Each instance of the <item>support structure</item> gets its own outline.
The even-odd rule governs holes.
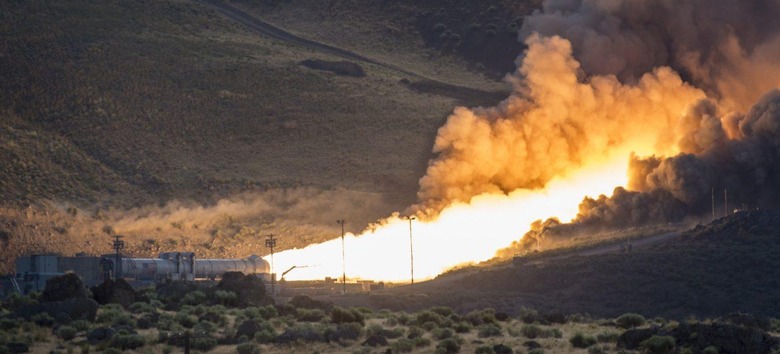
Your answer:
[[[118,235],[114,235],[115,240],[113,242],[113,247],[115,251],[114,275],[114,280],[116,280],[122,277],[121,250],[125,248],[125,243],[120,239],[124,236]]]
[[[412,221],[416,219],[414,216],[406,216],[408,217],[404,217],[404,219],[409,221],[409,227],[410,249],[410,259],[411,283],[413,286],[414,282],[414,266],[413,245],[413,244]]]
[[[270,272],[271,274],[271,279],[272,295],[276,295],[275,286],[274,262],[274,248],[276,245],[276,241],[274,233],[266,235],[265,246],[270,248],[271,260],[271,268]]]
[[[345,221],[344,219],[340,219],[336,222],[341,225],[341,229],[342,251],[342,268],[343,272],[342,277],[342,294],[346,294],[346,284],[345,257],[345,228],[344,230]]]

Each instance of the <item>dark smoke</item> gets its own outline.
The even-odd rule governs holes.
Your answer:
[[[530,250],[546,238],[570,238],[584,233],[679,222],[691,217],[706,221],[712,214],[713,191],[717,197],[715,212],[718,217],[726,213],[724,193],[728,193],[728,211],[744,208],[780,209],[780,90],[772,90],[761,98],[745,115],[733,115],[726,118],[717,116],[714,105],[704,100],[687,114],[680,124],[690,128],[679,143],[682,153],[668,158],[649,157],[643,158],[632,156],[629,169],[630,191],[618,186],[610,197],[602,195],[595,199],[586,197],[579,206],[579,213],[571,223],[562,224],[556,219],[534,223],[521,242],[515,244],[510,248]],[[729,127],[722,126],[721,121],[728,121]],[[729,135],[736,135],[736,139],[729,139]]]

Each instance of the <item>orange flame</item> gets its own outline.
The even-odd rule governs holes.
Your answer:
[[[589,168],[581,169],[562,178],[553,179],[544,190],[518,190],[507,195],[486,194],[473,198],[470,203],[456,203],[446,208],[433,220],[412,221],[412,230],[415,280],[430,279],[453,267],[466,263],[480,262],[492,258],[497,250],[520,238],[524,233],[523,226],[528,225],[535,220],[554,216],[567,221],[576,215],[578,203],[587,195],[609,194],[616,186],[626,185],[627,156],[623,156]],[[345,267],[348,279],[367,279],[379,281],[407,282],[411,279],[409,222],[398,215],[394,215],[382,221],[375,229],[368,229],[359,235],[347,234],[345,238]],[[340,237],[324,243],[278,253],[274,257],[274,272],[280,273],[293,266],[308,266],[289,273],[285,278],[289,280],[336,278],[340,280],[342,272],[342,245]]]

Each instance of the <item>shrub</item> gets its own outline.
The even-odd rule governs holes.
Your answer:
[[[57,329],[56,334],[58,337],[66,341],[67,341],[71,340],[76,337],[77,331],[76,329],[70,326],[62,326]]]
[[[454,311],[452,308],[441,306],[437,306],[439,307],[433,307],[429,310],[432,312],[440,315],[444,317],[450,317],[454,315]]]
[[[598,342],[602,343],[609,342],[616,342],[619,338],[619,334],[614,332],[601,332],[603,333],[599,333],[596,337]]]
[[[707,346],[702,352],[702,354],[718,354],[719,352],[718,348],[714,346]]]
[[[534,339],[541,336],[543,332],[543,330],[540,326],[531,324],[532,325],[525,325],[521,327],[521,331],[520,331],[523,336],[530,339]]]
[[[333,323],[340,324],[344,323],[353,322],[360,323],[362,326],[364,323],[364,317],[362,313],[358,310],[354,309],[346,309],[338,307],[334,307],[331,311],[331,318]]]
[[[300,308],[296,310],[296,316],[295,316],[298,321],[307,322],[318,322],[325,318],[326,316],[325,312],[320,309],[310,309]],[[354,322],[353,320],[348,322]]]
[[[54,318],[46,312],[41,312],[31,316],[31,321],[40,326],[52,326],[54,323]]]
[[[1,318],[0,321],[0,330],[9,331],[20,327],[21,325],[19,321],[19,320],[8,318]]]
[[[448,354],[457,353],[460,351],[461,347],[459,343],[453,338],[449,338],[442,341],[437,344],[436,349],[436,353]]]
[[[155,307],[148,303],[142,302],[136,302],[132,304],[129,308],[132,313],[140,314],[141,313],[152,313],[156,312],[156,311]]]
[[[257,345],[257,344],[249,342],[250,343],[245,343],[239,344],[236,348],[238,354],[258,354],[260,353],[260,349]]]
[[[432,331],[432,335],[435,339],[440,340],[442,340],[453,337],[453,331],[447,328],[437,328]]]
[[[198,318],[186,311],[181,311],[176,313],[174,319],[177,323],[186,328],[191,328],[198,323]]]
[[[195,290],[188,293],[182,298],[181,303],[185,305],[191,305],[193,306],[205,303],[207,299],[206,295],[203,291],[199,290]]]
[[[495,309],[490,308],[479,311],[473,311],[468,313],[464,318],[465,320],[469,321],[472,325],[477,326],[481,324],[490,323],[497,324],[498,322],[494,315],[495,315]]]
[[[544,354],[544,350],[541,348],[536,348],[528,351],[528,354]]]
[[[595,344],[598,341],[593,336],[585,335],[581,333],[577,333],[569,340],[572,345],[577,348],[587,348]]]
[[[429,310],[427,310],[418,313],[415,318],[416,322],[421,325],[430,322],[434,323],[437,326],[441,325],[444,321],[444,317],[440,314]]]
[[[464,321],[460,321],[453,325],[453,329],[458,333],[469,333],[473,328],[473,326],[468,322]]]
[[[112,338],[110,345],[110,347],[123,350],[131,350],[136,349],[145,345],[145,341],[144,338],[136,334],[130,334],[125,331],[118,331]]]
[[[403,338],[398,340],[391,344],[391,348],[393,353],[409,353],[413,351],[415,347],[415,342],[412,340]]]
[[[491,337],[502,336],[502,329],[498,325],[490,323],[485,324],[477,326],[478,333],[478,337],[482,338]]]
[[[279,343],[288,343],[300,341],[307,342],[320,342],[325,340],[324,331],[323,327],[316,327],[309,323],[296,323],[285,330],[285,332],[275,338],[275,341]]]
[[[671,336],[663,336],[653,335],[653,336],[645,340],[640,343],[640,348],[644,349],[647,353],[658,354],[669,353],[673,351],[675,347],[675,338]]]
[[[190,344],[191,348],[196,350],[203,351],[209,351],[215,348],[218,344],[215,338],[207,337],[192,337],[190,340]]]
[[[635,328],[644,324],[646,320],[644,316],[638,314],[632,313],[626,313],[617,318],[616,322],[620,327],[628,329],[629,328]]]
[[[238,305],[238,297],[235,292],[231,291],[223,290],[215,290],[214,295],[218,303],[225,306],[233,307]]]
[[[487,346],[483,345],[484,346],[477,347],[475,351],[475,354],[495,354],[495,352],[491,346]]]
[[[420,337],[424,334],[424,330],[420,327],[412,326],[413,327],[409,327],[407,333],[407,337],[408,339],[412,339]]]
[[[430,321],[422,324],[421,327],[423,329],[430,332],[437,328],[437,324],[434,322]]]
[[[424,337],[418,337],[413,339],[416,348],[417,347],[418,348],[430,346],[432,343],[433,342],[429,339]]]
[[[332,334],[331,339],[338,341],[347,340],[356,340],[360,338],[364,331],[362,327],[359,323],[354,322],[351,322],[338,325],[334,333]]]

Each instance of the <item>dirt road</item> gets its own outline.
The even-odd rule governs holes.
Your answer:
[[[410,82],[409,88],[417,91],[445,96],[457,99],[467,106],[482,105],[494,105],[507,97],[509,92],[498,91],[494,92],[456,85],[426,77],[393,64],[370,58],[355,52],[298,36],[284,30],[260,19],[238,8],[219,0],[195,0],[200,3],[209,6],[227,18],[240,23],[256,33],[262,35],[311,49],[331,54],[347,60],[357,61],[383,67],[409,76],[414,82]]]

